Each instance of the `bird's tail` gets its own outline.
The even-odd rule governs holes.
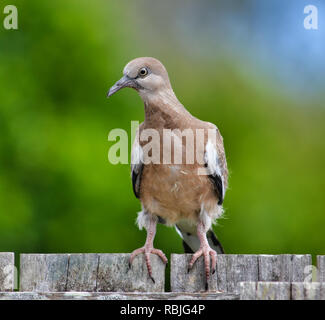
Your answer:
[[[196,233],[190,232],[185,232],[180,226],[176,225],[176,230],[181,237],[182,237],[183,241],[184,252],[187,253],[193,253],[199,250],[200,244],[199,238],[197,237]],[[223,248],[220,242],[211,228],[207,233],[207,237],[210,247],[215,250],[218,254],[223,254],[225,253]]]

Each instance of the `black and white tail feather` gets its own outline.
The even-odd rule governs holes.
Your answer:
[[[186,253],[193,253],[199,250],[200,246],[200,242],[198,237],[197,237],[196,233],[185,232],[181,230],[179,226],[175,225],[176,230],[183,240],[183,245],[185,254]],[[220,242],[211,228],[207,233],[207,237],[210,247],[215,250],[218,254],[223,254],[225,253],[223,248]]]

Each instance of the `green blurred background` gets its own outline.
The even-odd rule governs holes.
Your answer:
[[[131,59],[141,56],[154,56],[165,64],[177,96],[193,115],[216,124],[223,134],[230,173],[230,185],[225,202],[225,215],[214,228],[227,253],[300,253],[325,254],[325,215],[324,80],[324,27],[313,31],[303,29],[303,1],[263,1],[176,1],[38,0],[0,0],[0,13],[7,4],[17,5],[19,15],[19,30],[6,30],[0,24],[0,251],[29,252],[129,252],[144,244],[145,231],[139,231],[135,224],[136,213],[141,208],[132,191],[129,165],[112,165],[106,157],[112,143],[107,141],[108,132],[114,128],[122,128],[130,132],[130,121],[144,119],[142,101],[135,91],[126,88],[107,101],[105,92],[121,76],[124,65]],[[167,254],[182,252],[181,241],[174,229],[159,225],[155,245]],[[314,1],[320,7],[325,8],[322,3]],[[0,21],[6,16],[0,14]]]

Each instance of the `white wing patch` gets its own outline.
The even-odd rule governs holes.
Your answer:
[[[221,177],[223,187],[222,190],[223,190],[222,195],[224,199],[225,194],[224,179],[219,162],[219,158],[216,147],[215,146],[209,139],[208,141],[205,150],[205,157],[204,159],[207,164],[207,168],[209,172],[209,174],[213,175],[217,175]]]
[[[143,163],[143,152],[142,148],[139,143],[140,142],[136,139],[134,142],[131,154],[131,166],[133,171],[133,167],[135,166]]]
[[[142,148],[139,143],[139,140],[137,139],[138,135],[137,133],[137,136],[134,142],[131,153],[131,174],[133,190],[136,197],[139,198],[140,196],[140,189],[141,179],[143,167],[143,152]]]
[[[219,159],[216,148],[210,140],[209,139],[206,145],[205,160],[205,162],[208,164],[208,168],[210,172],[210,174],[217,174],[222,177],[220,165],[219,167]]]

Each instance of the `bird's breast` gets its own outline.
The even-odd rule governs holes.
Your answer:
[[[196,221],[202,204],[206,198],[213,195],[211,186],[206,176],[197,175],[197,166],[193,165],[178,165],[174,164],[170,165],[162,164],[161,165],[149,164],[144,167],[141,183],[141,195],[140,197],[142,204],[150,213],[155,214],[167,221],[167,224],[173,224],[182,219],[191,219]]]

